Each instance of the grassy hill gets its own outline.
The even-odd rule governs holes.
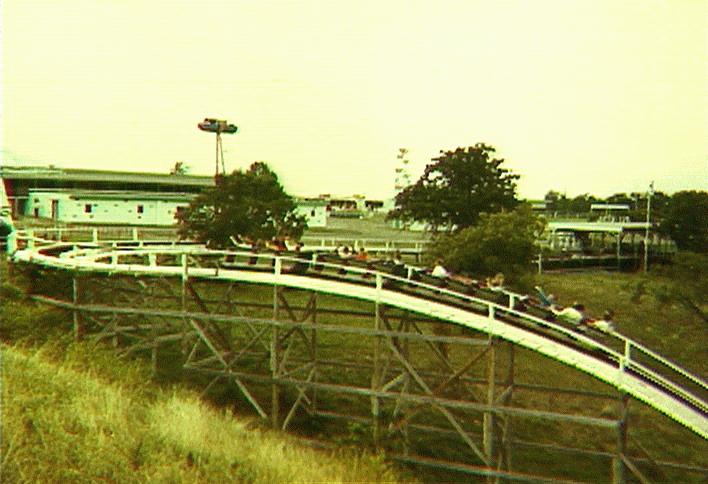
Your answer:
[[[37,348],[2,346],[2,458],[0,465],[2,482],[263,482],[390,482],[398,479],[381,458],[342,452],[338,455],[305,447],[293,438],[261,429],[257,421],[235,417],[227,411],[209,407],[193,394],[181,389],[160,389],[150,383],[145,367],[116,360],[114,353],[85,344],[73,344],[64,337]]]

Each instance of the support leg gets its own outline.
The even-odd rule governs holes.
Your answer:
[[[624,484],[626,481],[626,474],[625,465],[622,459],[626,449],[627,441],[627,421],[629,397],[625,394],[621,394],[619,402],[619,413],[616,430],[616,453],[612,461],[612,480],[613,484]]]
[[[73,327],[75,339],[78,341],[82,339],[84,334],[85,330],[79,311],[75,305],[78,305],[81,299],[80,294],[80,284],[78,276],[75,272],[72,278],[72,300],[74,305],[73,314]]]
[[[270,357],[270,363],[272,378],[278,378],[279,374],[280,360],[280,353],[279,328],[274,325],[271,330]],[[279,414],[280,406],[280,386],[276,383],[271,384],[271,423],[273,428],[276,429],[280,426],[280,418]],[[273,319],[277,322],[279,314],[279,287],[274,285],[273,292]]]
[[[376,336],[374,342],[373,368],[371,384],[372,390],[377,391],[381,388],[381,383],[382,377],[381,372],[382,360],[381,362],[382,345],[381,336]],[[374,444],[378,447],[380,442],[381,434],[380,409],[380,402],[379,397],[371,396],[371,407],[373,436]],[[374,326],[377,331],[381,329],[381,321],[380,306],[377,301],[375,304],[375,311]]]
[[[495,387],[496,359],[495,340],[490,337],[490,348],[488,353],[487,374],[487,404],[491,406],[495,404]],[[484,453],[489,463],[493,462],[494,448],[494,413],[485,411],[483,419],[483,439]]]

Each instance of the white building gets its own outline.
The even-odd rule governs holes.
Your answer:
[[[328,214],[327,207],[327,202],[320,200],[296,199],[296,213],[306,217],[307,223],[309,228],[318,227],[326,227]]]
[[[194,194],[114,191],[83,191],[30,189],[24,215],[54,220],[58,222],[158,226],[167,226],[176,224],[176,214],[187,206],[194,196]]]

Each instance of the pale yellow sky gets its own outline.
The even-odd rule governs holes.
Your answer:
[[[653,179],[658,190],[708,189],[708,0],[407,1],[399,0],[318,1],[56,0],[6,0],[2,2],[2,154],[4,161],[67,167],[168,172],[176,160],[184,161],[194,174],[212,174],[214,167],[214,136],[197,130],[196,123],[207,117],[222,117],[239,126],[240,133],[223,138],[228,171],[260,159],[269,162],[292,194],[363,193],[375,197],[391,196],[398,148],[408,147],[415,177],[438,151],[485,142],[498,148],[510,168],[522,175],[519,185],[523,197],[542,197],[549,189],[606,196],[619,191],[644,191]]]

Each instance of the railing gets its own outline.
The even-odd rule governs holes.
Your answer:
[[[403,239],[397,240],[378,238],[333,237],[304,236],[302,239],[306,249],[319,250],[331,250],[341,246],[346,246],[357,250],[364,248],[369,251],[378,252],[392,252],[398,250],[410,253],[421,253],[430,242],[423,240],[407,240]]]
[[[31,250],[16,253],[17,259],[65,269],[120,271],[139,273],[160,271],[166,274],[199,277],[223,277],[229,274],[258,271],[272,275],[275,283],[282,282],[284,276],[304,276],[315,279],[320,278],[374,288],[378,298],[383,289],[419,298],[426,298],[438,303],[460,307],[487,318],[486,332],[495,333],[495,323],[516,325],[530,331],[541,330],[549,341],[582,350],[592,351],[595,357],[613,365],[617,370],[615,385],[619,385],[623,375],[635,375],[706,416],[708,410],[705,400],[708,389],[706,382],[639,343],[617,333],[606,334],[607,338],[619,346],[617,350],[576,330],[538,317],[515,308],[516,301],[526,299],[524,295],[509,291],[501,292],[508,300],[508,304],[502,304],[412,279],[416,269],[409,268],[405,277],[388,273],[379,269],[321,261],[315,253],[312,257],[282,255],[244,251],[211,250],[199,245],[179,245],[173,242],[167,245],[163,242],[128,240],[131,246],[125,248],[126,240],[106,241],[100,245],[94,242],[62,242],[38,237],[31,231],[15,232],[15,245]],[[675,378],[689,382],[703,395],[697,396],[675,383]],[[637,360],[639,354],[649,359],[650,366]],[[673,379],[661,375],[658,368],[669,371]],[[299,266],[300,272],[289,272]]]

